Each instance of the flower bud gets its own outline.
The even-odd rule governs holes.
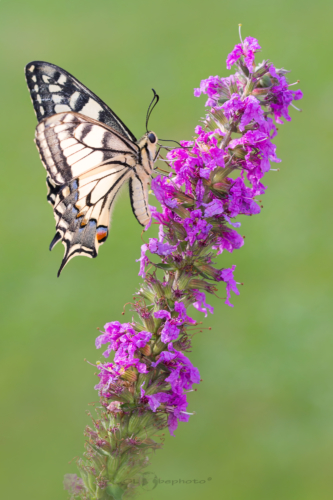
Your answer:
[[[154,332],[155,330],[155,325],[154,320],[151,315],[147,318],[144,318],[143,321],[144,325],[146,330],[150,332]]]
[[[225,180],[225,178],[228,174],[229,173],[227,168],[223,168],[219,167],[213,171],[212,182],[214,184],[218,183],[222,183],[222,181],[224,181],[223,183],[225,186],[226,191],[229,187],[228,181]]]
[[[146,356],[150,356],[151,352],[151,348],[149,344],[147,344],[142,348],[139,350]]]
[[[190,280],[193,274],[184,272],[182,273],[181,273],[178,279],[178,289],[181,290],[185,290],[187,287]]]
[[[224,114],[222,109],[214,109],[214,113],[210,113],[208,117],[207,124],[215,123],[215,124],[222,132],[226,132],[228,128],[229,123],[225,115]],[[209,126],[212,127],[212,125]]]
[[[131,383],[136,381],[137,379],[137,372],[135,368],[131,368],[127,370],[121,375],[122,380],[123,379],[126,380]]]
[[[149,412],[143,414],[136,411],[131,414],[128,424],[128,431],[129,435],[131,435],[135,436],[140,433],[142,429],[146,429],[152,426],[152,425],[154,421],[154,415],[153,415]]]
[[[143,286],[139,291],[139,295],[148,300],[149,302],[154,303],[155,298],[155,294],[153,291],[149,290],[147,286]]]
[[[219,182],[212,184],[211,188],[222,193],[224,193],[228,192],[228,189],[226,188],[226,184],[222,182]]]
[[[247,152],[240,146],[236,146],[233,150],[233,155],[237,157],[238,158],[245,159],[245,157],[247,154]]]
[[[164,292],[160,282],[156,280],[154,283],[151,283],[150,287],[158,298],[164,296]]]
[[[189,196],[183,192],[179,191],[176,191],[175,195],[177,199],[181,202],[184,202],[193,206],[195,202],[194,198],[193,198]]]
[[[174,231],[177,239],[180,240],[184,240],[187,234],[185,229],[180,223],[173,221],[172,224],[172,228]]]
[[[265,88],[256,88],[252,91],[251,95],[257,96],[260,95],[267,95],[269,92],[271,88],[272,87],[269,87]]]
[[[216,130],[220,129],[219,128],[218,124],[208,115],[205,121],[204,122],[205,129],[207,129],[213,132]]]
[[[269,74],[266,73],[260,80],[260,86],[264,88],[271,87],[272,85],[272,81]]]
[[[212,284],[201,279],[191,279],[191,280],[188,285],[188,288],[191,289],[201,289],[206,291],[210,293],[213,293],[218,290],[217,289],[216,286],[212,285]],[[195,301],[195,300],[196,299],[192,300]]]
[[[153,348],[153,354],[156,355],[160,354],[165,348],[165,344],[161,342],[160,338],[155,344]]]
[[[196,265],[197,269],[203,273],[205,275],[211,278],[215,279],[220,275],[220,271],[219,271],[210,265],[205,263],[201,263]]]
[[[134,330],[138,332],[145,331],[147,330],[146,326],[137,322],[133,322],[133,326]]]
[[[180,205],[178,205],[177,208],[173,208],[173,211],[183,219],[188,218],[191,216],[191,212],[188,211],[184,206]]]

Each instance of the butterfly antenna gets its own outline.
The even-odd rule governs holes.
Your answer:
[[[156,90],[152,89],[154,96],[149,106],[147,111],[146,122],[146,132],[148,132],[148,124],[150,116],[154,108],[158,102],[159,100],[159,95],[154,91]]]
[[[190,146],[186,146],[188,147],[181,145],[178,141],[172,140],[167,140],[159,138],[160,141],[171,142],[173,142],[177,144],[182,148],[187,149],[192,147]],[[163,147],[165,147],[164,145]]]

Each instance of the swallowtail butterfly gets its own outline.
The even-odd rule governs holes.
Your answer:
[[[135,216],[141,225],[146,226],[151,218],[148,202],[148,186],[154,166],[156,155],[157,136],[152,131],[148,132],[138,141],[130,131],[112,110],[99,98],[69,73],[57,66],[46,62],[34,61],[28,64],[25,69],[26,78],[38,122],[35,135],[35,141],[43,164],[47,173],[46,181],[48,190],[47,199],[53,208],[56,224],[56,233],[50,245],[50,251],[60,240],[64,245],[65,251],[58,275],[70,259],[77,255],[83,255],[93,258],[97,256],[99,247],[108,237],[111,211],[115,197],[124,183],[128,181],[132,208]],[[156,93],[151,105],[159,101]]]

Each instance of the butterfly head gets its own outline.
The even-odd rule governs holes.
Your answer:
[[[157,143],[158,139],[155,133],[151,131],[149,131],[138,141],[138,145],[140,148],[142,153],[145,151],[152,168],[153,168],[153,164],[156,158],[156,151]]]

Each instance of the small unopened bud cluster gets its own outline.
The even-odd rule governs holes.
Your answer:
[[[270,170],[270,162],[279,162],[272,141],[277,132],[272,115],[277,123],[283,123],[282,118],[290,120],[288,109],[292,102],[302,97],[301,91],[291,91],[283,69],[277,70],[267,59],[255,67],[255,53],[261,49],[256,39],[249,37],[237,45],[227,58],[227,68],[236,63],[237,72],[228,78],[212,77],[202,81],[199,89],[195,89],[195,95],[208,94],[207,114],[201,126],[196,127],[194,140],[181,142],[181,147],[168,151],[167,158],[171,170],[167,177],[154,177],[151,184],[152,190],[161,205],[161,212],[151,206],[152,220],[159,225],[159,238],[151,238],[141,247],[140,272],[143,282],[131,305],[137,314],[137,320],[127,323],[109,322],[96,340],[96,347],[108,346],[103,354],[106,359],[113,353],[113,361],[96,363],[99,381],[96,387],[100,396],[100,405],[92,428],[86,428],[86,453],[78,462],[83,480],[67,474],[66,486],[73,498],[90,499],[121,499],[130,496],[140,481],[142,469],[149,463],[148,455],[163,444],[152,438],[167,426],[173,436],[179,422],[187,422],[192,414],[187,411],[187,394],[200,380],[199,370],[192,365],[187,355],[191,348],[191,336],[201,328],[188,314],[187,309],[191,305],[204,314],[213,313],[213,307],[206,302],[206,294],[216,294],[218,282],[224,282],[226,294],[225,303],[231,307],[231,293],[240,294],[234,277],[235,265],[229,268],[217,268],[213,259],[225,250],[230,252],[243,246],[245,240],[236,230],[241,223],[232,221],[237,215],[257,215],[261,209],[256,197],[264,194],[266,188],[261,182],[265,173]]]

